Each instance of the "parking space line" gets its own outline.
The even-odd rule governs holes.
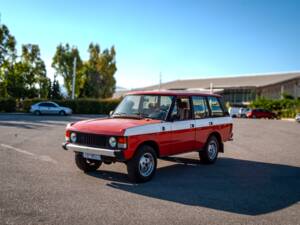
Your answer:
[[[49,156],[45,155],[38,155],[27,151],[22,149],[18,148],[8,145],[4,144],[0,144],[1,147],[8,149],[10,149],[23,154],[28,155],[34,158],[35,159],[42,161],[50,162],[56,164],[57,164],[57,161],[53,159]]]

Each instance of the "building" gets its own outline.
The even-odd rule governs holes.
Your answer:
[[[296,98],[300,98],[300,72],[291,72],[287,73],[283,73],[243,76],[201,79],[177,80],[156,85],[145,87],[137,90],[178,90],[197,91],[195,90],[204,91],[211,91],[223,95],[225,102],[229,102],[232,104],[246,104],[259,97],[263,97],[271,99],[278,99],[282,97],[283,93],[290,95]]]

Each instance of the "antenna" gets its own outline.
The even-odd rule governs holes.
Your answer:
[[[159,78],[159,91],[161,89],[162,77],[162,73],[160,71]]]

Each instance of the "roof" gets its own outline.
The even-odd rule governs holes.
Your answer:
[[[160,91],[136,91],[130,92],[126,95],[157,95],[174,96],[213,96],[220,97],[220,95],[207,93],[203,92],[189,91],[170,91],[162,90]]]
[[[261,87],[284,82],[290,80],[297,78],[300,78],[300,72],[290,72],[288,73],[280,73],[264,75],[250,75],[231,77],[212,78],[206,79],[197,79],[177,80],[169,82],[162,83],[160,87],[162,89],[196,89],[198,88],[209,89],[212,83],[214,89],[217,88],[236,88],[240,87],[244,88],[249,87]],[[144,90],[151,90],[158,89],[160,85],[149,86],[141,89]]]

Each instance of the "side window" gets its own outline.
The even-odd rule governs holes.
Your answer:
[[[47,104],[48,103],[41,103],[40,102],[39,107],[48,107]]]
[[[48,107],[56,107],[56,105],[52,103],[47,103],[48,105]]]
[[[208,117],[208,109],[207,105],[206,100],[204,97],[198,96],[193,96],[192,99],[193,104],[194,114],[195,119],[200,119]]]
[[[183,97],[185,98],[177,98],[173,109],[171,114],[171,118],[175,121],[187,120],[191,119],[191,110],[189,98]]]
[[[220,117],[224,116],[224,113],[221,105],[219,101],[216,97],[208,97],[208,100],[211,111],[211,116],[216,117]]]

